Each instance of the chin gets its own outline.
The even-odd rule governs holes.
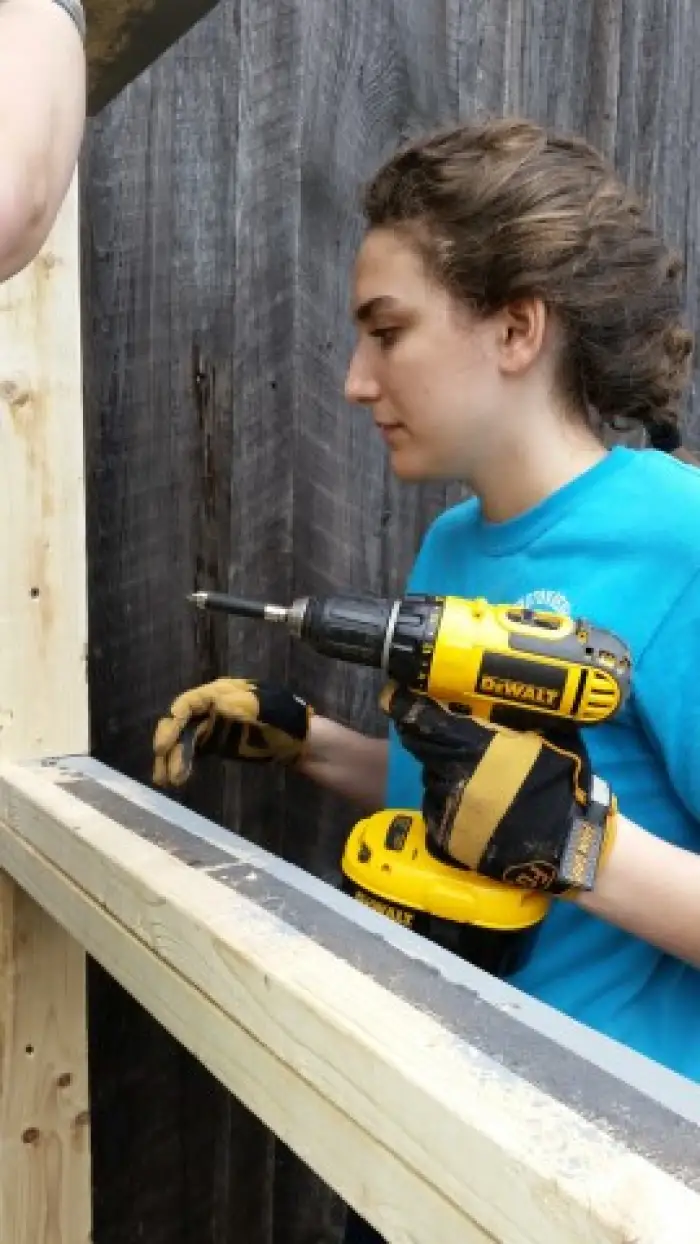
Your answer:
[[[390,454],[390,465],[393,473],[401,482],[417,483],[441,480],[454,480],[455,476],[454,467],[450,470],[418,453],[405,450],[396,450]]]

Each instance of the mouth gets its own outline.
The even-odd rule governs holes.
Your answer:
[[[391,439],[398,433],[402,433],[405,429],[403,424],[398,422],[383,422],[375,421],[375,425],[382,436],[386,439]]]

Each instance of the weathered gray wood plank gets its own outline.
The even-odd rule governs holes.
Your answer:
[[[212,677],[228,664],[229,638],[225,628],[194,613],[183,598],[195,585],[227,582],[234,548],[241,549],[240,516],[244,496],[255,500],[258,474],[243,462],[237,488],[232,488],[231,459],[242,460],[253,422],[240,419],[236,395],[257,370],[259,358],[233,346],[244,339],[243,326],[236,336],[232,316],[242,267],[236,250],[241,220],[236,191],[243,147],[238,141],[240,48],[237,9],[229,5],[215,13],[109,109],[93,129],[85,166],[86,273],[90,552],[92,616],[91,684],[95,751],[144,781],[149,779],[149,742],[155,716],[184,683]],[[273,1141],[265,1131],[100,972],[91,972],[97,1239],[109,1244],[145,1237],[164,1244],[230,1244],[243,1233],[254,1244],[270,1237],[271,1203],[266,1183],[256,1175],[273,1158]],[[219,820],[223,815],[221,775],[209,771],[186,798]],[[120,151],[118,182],[111,185],[114,149]],[[227,71],[211,73],[218,56]]]

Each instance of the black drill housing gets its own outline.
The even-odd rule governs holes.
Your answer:
[[[414,595],[399,601],[361,596],[340,595],[324,597],[312,597],[307,600],[299,636],[321,654],[380,669],[400,683],[422,690],[427,683],[433,647],[442,609],[440,602],[431,597]]]

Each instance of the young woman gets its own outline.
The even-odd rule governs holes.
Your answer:
[[[370,410],[397,476],[406,481],[459,477],[475,495],[441,515],[426,535],[406,590],[485,598],[584,616],[628,642],[634,658],[633,694],[619,719],[585,733],[592,770],[609,785],[618,803],[592,889],[564,894],[543,925],[531,956],[514,981],[518,987],[696,1081],[700,1080],[700,708],[696,693],[700,630],[700,471],[657,450],[605,449],[600,427],[627,422],[676,445],[677,410],[687,381],[691,340],[681,323],[680,266],[650,228],[636,199],[590,146],[517,119],[463,126],[410,145],[381,168],[366,193],[367,231],[357,259],[353,300],[359,335],[347,376],[346,397]],[[201,718],[200,747],[227,756],[275,756],[366,809],[423,805],[420,729],[411,735],[403,705],[390,708],[397,728],[386,743],[364,737],[318,715],[284,688],[256,686],[238,678],[225,678],[181,695],[156,730],[154,779],[163,785],[186,779],[178,738],[186,720]],[[436,825],[446,816],[457,789],[453,781],[433,819]],[[498,876],[498,847],[494,843],[484,867]],[[468,779],[475,763],[465,735],[464,772]]]

